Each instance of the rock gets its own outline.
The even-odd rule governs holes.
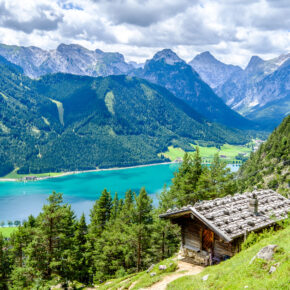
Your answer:
[[[274,253],[276,248],[277,248],[277,245],[269,245],[263,248],[254,256],[250,262],[250,264],[257,258],[269,261],[270,260],[272,259]]]
[[[148,273],[152,271],[155,265],[156,264],[152,264],[147,270],[146,272]]]
[[[165,265],[160,265],[159,268],[159,270],[166,270],[167,268],[167,266]]]
[[[151,272],[153,273],[150,273],[151,278],[152,277],[156,275],[156,272]]]
[[[204,281],[207,281],[209,276],[209,274],[208,274],[202,277],[203,282]]]
[[[271,266],[269,272],[269,274],[271,274],[276,271],[277,268],[275,266]]]

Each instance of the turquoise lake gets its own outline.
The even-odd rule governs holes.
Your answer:
[[[161,164],[163,165],[148,166],[133,168],[95,172],[83,173],[32,182],[0,182],[0,221],[17,220],[21,220],[25,219],[31,214],[36,215],[40,212],[42,207],[50,193],[54,191],[63,193],[64,201],[70,203],[78,216],[84,212],[87,216],[96,199],[98,199],[104,187],[113,194],[118,191],[119,198],[123,198],[126,190],[131,189],[137,193],[144,186],[153,199],[155,204],[159,203],[155,195],[162,191],[164,184],[170,185],[173,174],[178,168],[179,164]],[[231,171],[235,171],[239,168],[231,166]]]

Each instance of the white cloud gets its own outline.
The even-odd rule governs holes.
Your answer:
[[[290,17],[290,11],[289,0],[225,0],[221,1],[207,0],[46,0],[0,0],[0,34],[1,42],[8,44],[29,45],[39,46],[45,49],[55,48],[59,43],[77,43],[91,49],[98,48],[107,51],[118,51],[124,54],[127,60],[143,61],[162,48],[172,48],[183,58],[190,60],[198,53],[207,50],[224,62],[238,64],[245,66],[252,55],[258,55],[266,59],[290,51]]]

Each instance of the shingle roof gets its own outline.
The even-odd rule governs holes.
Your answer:
[[[290,210],[290,201],[284,197],[272,190],[257,190],[252,192],[248,192],[241,194],[229,195],[223,198],[218,198],[213,200],[197,202],[194,206],[190,205],[177,210],[177,208],[168,210],[165,214],[159,216],[163,218],[173,218],[184,214],[191,213],[203,222],[217,234],[224,238],[225,241],[230,241],[248,232],[257,230],[273,224],[278,221],[286,218],[288,213]],[[254,193],[258,201],[258,215],[256,215],[250,210],[249,203],[253,196]]]

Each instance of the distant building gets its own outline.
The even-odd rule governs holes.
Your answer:
[[[24,177],[24,180],[27,181],[33,181],[37,180],[37,177],[35,176],[28,176]]]
[[[178,224],[181,228],[182,242],[180,255],[195,264],[206,265],[210,265],[229,258],[241,250],[241,245],[249,232],[255,231],[259,231],[276,223],[280,220],[286,219],[287,215],[290,210],[290,201],[284,197],[272,190],[261,190],[250,193],[230,195],[223,198],[218,198],[213,200],[197,202],[194,206],[190,205],[177,209],[168,210],[166,213],[160,215],[160,218],[170,219],[174,223]]]

